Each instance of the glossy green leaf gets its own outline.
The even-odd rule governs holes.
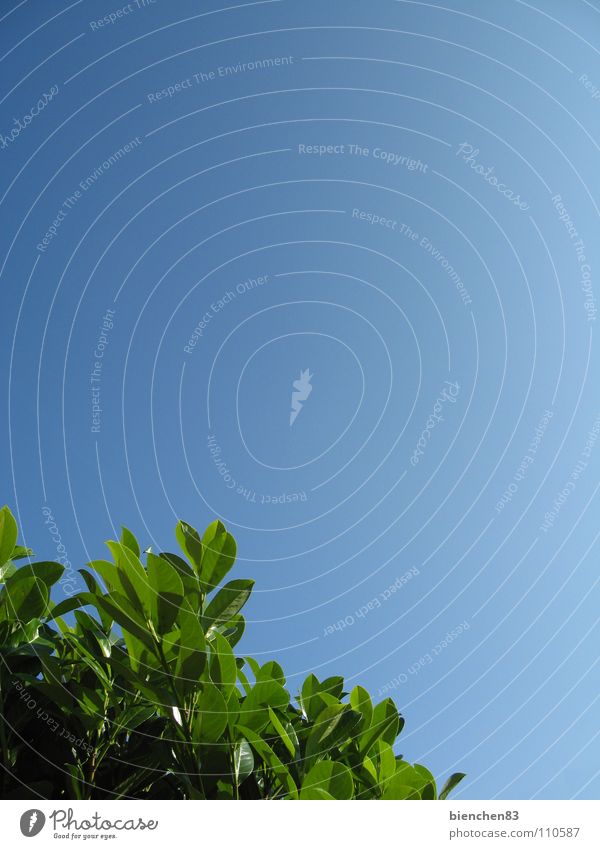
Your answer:
[[[237,680],[237,668],[235,656],[227,640],[216,632],[211,640],[210,675],[212,682],[221,689],[227,699],[232,690],[235,688]]]
[[[68,613],[81,607],[83,603],[83,601],[80,595],[75,595],[60,602],[52,607],[51,616],[54,618],[61,617]]]
[[[396,773],[397,762],[394,752],[391,746],[380,739],[375,745],[373,759],[377,769],[377,774],[378,782],[383,786],[387,780],[391,778]]]
[[[373,714],[373,705],[369,693],[362,687],[358,685],[353,688],[350,694],[350,703],[353,709],[362,715],[362,720],[360,727],[360,732],[367,730],[371,725]]]
[[[105,560],[96,560],[88,563],[88,566],[94,570],[99,575],[108,591],[118,591],[123,594],[125,593],[117,566],[112,562]],[[84,570],[80,570],[88,587],[91,592],[98,592],[100,591],[95,577]]]
[[[282,723],[271,707],[268,707],[269,716],[274,729],[281,739],[292,758],[295,758],[296,750],[294,744]]]
[[[20,640],[25,642],[30,643],[38,639],[40,628],[42,624],[41,620],[34,618],[25,623],[21,624],[18,629],[18,632]]]
[[[141,553],[139,544],[135,536],[129,529],[122,525],[122,532],[120,540],[121,544],[125,546],[139,559]]]
[[[289,695],[279,682],[260,675],[259,678],[243,701],[240,711],[241,723],[257,731],[265,727],[269,721],[268,707],[275,709],[285,709],[289,701]]]
[[[462,780],[465,776],[465,773],[453,773],[450,777],[445,783],[439,795],[439,800],[445,800],[452,791]]]
[[[337,698],[326,692],[317,692],[308,700],[308,718],[311,723],[315,723],[317,719],[326,708],[331,707],[340,706],[341,704]]]
[[[181,578],[176,570],[167,560],[152,554],[147,553],[147,573],[151,596],[151,618],[159,635],[165,634],[170,631],[175,621],[184,596],[184,590]]]
[[[182,689],[192,689],[198,681],[206,664],[205,639],[204,633],[196,615],[184,599],[176,621],[180,628],[178,654],[176,666],[176,674],[181,680]]]
[[[196,698],[194,707],[193,730],[194,738],[203,743],[214,743],[218,741],[226,728],[228,719],[227,704],[218,688],[213,683],[205,683]]]
[[[147,573],[139,559],[133,552],[123,544],[113,541],[107,541],[107,545],[113,556],[118,572],[118,577],[124,593],[133,607],[137,611],[146,619],[151,618],[151,601],[152,595],[149,585]]]
[[[236,556],[236,541],[226,530],[223,524],[217,520],[208,526],[202,538],[202,556],[200,577],[208,591],[214,589],[223,579],[233,566]]]
[[[29,548],[18,545],[16,545],[12,552],[10,559],[14,561],[21,559],[27,558],[33,556],[33,551]]]
[[[241,785],[245,779],[251,775],[254,768],[254,758],[253,751],[249,743],[243,739],[236,744],[234,751],[234,766],[235,778],[237,786]]]
[[[237,614],[225,623],[218,629],[227,640],[232,648],[235,647],[240,640],[244,633],[246,624],[244,618],[241,614]]]
[[[4,582],[15,573],[17,568],[15,564],[12,560],[7,560],[4,564],[0,566],[0,583]]]
[[[200,577],[201,573],[202,559],[202,543],[199,535],[195,528],[185,522],[181,521],[177,525],[175,533],[177,541],[183,552],[192,564],[197,575]]]
[[[395,776],[387,783],[384,791],[381,797],[382,800],[419,800],[421,797],[419,791],[413,787],[402,783],[402,776]]]
[[[239,579],[227,583],[213,598],[206,609],[203,618],[207,625],[207,634],[209,637],[219,624],[226,623],[240,611],[250,596],[255,581]]]
[[[46,584],[33,577],[27,577],[12,584],[12,578],[4,587],[0,595],[0,607],[11,616],[23,622],[27,622],[32,619],[40,619],[47,613],[49,604],[49,593]]]
[[[280,783],[283,790],[290,798],[297,799],[298,792],[297,787],[288,768],[284,765],[269,745],[257,734],[251,729],[239,724],[238,729],[248,741],[254,750],[264,762],[272,771],[274,775]]]
[[[46,585],[48,590],[59,581],[64,571],[64,566],[58,563],[50,562],[37,562],[39,563],[28,564],[18,567],[14,573],[6,582],[7,586],[14,586],[18,581],[32,578]]]
[[[182,578],[182,579],[187,577],[195,579],[197,577],[194,571],[185,560],[178,555],[168,552],[162,552],[158,555],[162,558],[167,560],[178,572]]]
[[[0,511],[0,566],[4,565],[11,557],[16,544],[18,534],[18,530],[16,522],[9,508],[5,505]]]
[[[414,764],[413,767],[415,771],[423,781],[421,792],[421,798],[430,800],[437,798],[437,790],[435,778],[427,768],[418,764]]]
[[[160,553],[160,558],[166,560],[175,570],[178,574],[183,584],[185,598],[189,604],[195,611],[200,612],[204,597],[199,580],[195,572],[187,563],[184,559],[175,554],[169,553]]]
[[[386,699],[378,704],[374,709],[371,725],[367,730],[360,735],[359,742],[360,751],[367,754],[376,741],[380,739],[389,744],[393,744],[398,733],[401,719],[396,707],[391,699]]]
[[[286,680],[281,665],[275,661],[268,661],[260,667],[260,669],[256,677],[257,682],[274,680],[279,684],[283,686]]]
[[[344,686],[344,679],[340,676],[332,676],[323,680],[320,684],[320,692],[325,692],[331,694],[337,699],[341,699]]]
[[[326,760],[318,763],[309,771],[302,783],[300,799],[307,800],[324,798],[319,791],[324,791],[335,799],[341,800],[353,798],[353,784],[352,773],[343,763]]]
[[[151,635],[145,624],[141,618],[139,612],[130,604],[128,599],[120,593],[115,592],[108,595],[95,597],[95,602],[99,608],[104,610],[113,620],[119,624],[124,631],[132,635],[151,651],[153,651],[155,645]]]
[[[320,683],[316,676],[314,674],[310,674],[304,681],[299,699],[306,716],[308,716],[309,710],[309,702],[312,695],[319,691]]]
[[[346,714],[346,706],[339,703],[326,707],[319,715],[315,721],[309,733],[306,745],[306,757],[310,758],[317,754],[329,751],[336,743],[340,736],[335,732],[339,729],[343,734],[343,721]]]
[[[435,782],[430,772],[422,767],[414,766],[401,760],[396,762],[396,771],[382,786],[383,792],[382,799],[408,798],[431,799],[435,798]],[[418,796],[406,795],[406,788],[410,788]]]

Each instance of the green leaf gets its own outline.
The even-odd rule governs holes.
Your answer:
[[[90,593],[100,593],[101,591],[94,575],[86,570],[81,568],[79,571],[83,578],[87,588]]]
[[[167,560],[152,554],[147,553],[147,572],[150,589],[153,594],[151,598],[151,617],[159,634],[164,635],[170,631],[177,616],[179,608],[184,596],[184,590],[182,581],[177,571]]]
[[[236,541],[226,530],[223,524],[217,520],[207,527],[202,539],[203,547],[200,576],[208,591],[214,589],[222,580],[232,567],[236,557]]]
[[[111,645],[109,639],[102,629],[100,625],[93,617],[83,610],[77,610],[75,613],[75,618],[80,628],[86,636],[88,644],[95,650],[97,646],[104,658],[110,657],[111,651]]]
[[[395,755],[391,746],[382,740],[378,740],[374,749],[375,754],[373,759],[377,766],[378,777],[378,783],[383,787],[386,781],[392,777],[395,773],[397,764]]]
[[[16,522],[9,508],[5,505],[0,511],[0,566],[4,565],[11,557],[16,544],[18,534],[18,530]]]
[[[13,551],[11,556],[11,560],[17,560],[33,556],[33,551],[30,549],[22,546],[16,545]]]
[[[269,723],[268,707],[285,710],[289,702],[289,694],[278,681],[267,678],[264,666],[258,676],[255,684],[244,699],[240,710],[240,714],[243,724],[257,731],[265,727]],[[238,669],[238,675],[242,672]]]
[[[7,583],[0,594],[0,607],[7,610],[10,618],[15,618],[23,622],[28,622],[29,620],[42,618],[47,611],[49,603],[49,593],[46,584],[33,577],[27,577],[13,584]]]
[[[424,782],[421,792],[422,799],[437,799],[437,790],[435,778],[427,768],[418,764],[414,764],[413,767],[415,771]]]
[[[377,771],[373,762],[368,756],[365,756],[362,762],[362,766],[364,770],[368,773],[369,778],[373,784],[377,784],[378,778]]]
[[[314,738],[310,735],[307,744],[306,753],[309,757],[313,755],[331,751],[344,746],[355,739],[362,715],[345,705],[340,713],[335,713],[335,708],[331,706],[321,713],[314,728],[321,728],[320,734]]]
[[[382,800],[420,800],[421,796],[418,790],[408,785],[402,784],[402,776],[394,776],[387,784],[384,792],[381,797]]]
[[[160,553],[160,558],[165,560],[176,570],[182,582],[186,599],[190,605],[194,610],[199,612],[201,608],[204,596],[201,590],[200,582],[194,570],[187,564],[185,560],[177,555],[170,553]]]
[[[401,718],[394,703],[391,699],[385,699],[374,708],[371,726],[359,736],[359,748],[362,753],[367,754],[376,741],[380,739],[392,746],[399,732]]]
[[[151,635],[136,609],[130,604],[128,599],[119,593],[115,592],[108,595],[94,597],[94,601],[99,610],[103,609],[123,630],[134,637],[148,649],[154,651],[154,642]]]
[[[196,576],[194,571],[183,558],[176,554],[166,552],[162,552],[158,555],[162,558],[167,560],[178,572],[182,578],[188,577],[196,580]]]
[[[40,627],[41,627],[42,623],[40,619],[32,619],[24,624],[20,625],[18,632],[20,639],[27,643],[30,643],[38,639]]]
[[[79,595],[75,595],[60,602],[52,607],[51,615],[53,619],[64,616],[65,614],[82,607],[83,601]]]
[[[144,568],[138,557],[128,548],[120,543],[113,541],[107,541],[107,545],[113,556],[118,572],[118,576],[124,592],[133,607],[145,618],[151,618],[151,594],[148,583],[148,577]]]
[[[264,762],[268,766],[280,783],[282,787],[292,799],[296,799],[298,794],[297,787],[287,767],[283,764],[269,745],[257,734],[252,730],[241,725],[237,725],[238,729],[247,739],[254,750]]]
[[[250,776],[254,768],[254,758],[252,749],[247,740],[243,739],[237,743],[234,752],[234,767],[236,784],[238,787],[242,784],[244,780]]]
[[[320,682],[320,692],[325,692],[329,693],[338,699],[341,699],[344,685],[344,679],[340,676],[332,676]]]
[[[186,556],[192,564],[197,575],[200,577],[202,561],[202,543],[198,533],[195,528],[185,522],[180,521],[176,528],[175,534],[179,545]]]
[[[396,770],[393,776],[387,780],[382,788],[384,790],[382,799],[404,799],[409,798],[430,799],[434,798],[434,788],[435,782],[430,772],[424,768],[418,768],[401,760],[396,762]],[[409,790],[418,795],[407,795]]]
[[[316,755],[329,750],[335,743],[338,738],[334,733],[342,722],[347,707],[339,703],[326,707],[319,715],[311,729],[307,739],[305,756],[309,759]]]
[[[254,581],[238,579],[227,583],[213,598],[204,613],[203,619],[208,625],[207,636],[211,635],[219,624],[225,623],[238,613],[247,601],[254,585]]]
[[[194,689],[206,664],[205,637],[197,616],[184,598],[176,620],[180,628],[178,643],[178,653],[176,667],[176,674],[181,681],[179,682],[182,689]]]
[[[274,711],[268,706],[268,711],[271,722],[277,734],[278,734],[292,758],[295,758],[296,751],[293,743],[284,727]]]
[[[241,666],[236,662],[237,667],[238,665],[238,678],[242,685],[243,691],[247,697],[250,693],[252,688]]]
[[[52,562],[40,562],[32,564],[27,564],[17,568],[13,575],[6,581],[7,586],[14,586],[17,581],[32,578],[46,585],[48,590],[59,581],[64,571],[64,566],[58,563]]]
[[[281,666],[275,661],[268,661],[261,667],[256,677],[257,682],[263,681],[272,680],[283,686],[286,680]],[[249,661],[251,658],[245,658]]]
[[[224,692],[226,700],[235,687],[237,680],[237,668],[235,656],[227,640],[216,632],[212,637],[211,644],[210,673],[211,680]]]
[[[17,567],[12,560],[7,560],[4,564],[0,566],[0,583],[4,582],[16,572]]]
[[[452,791],[462,780],[466,775],[463,773],[453,773],[450,777],[446,782],[443,787],[439,795],[439,800],[445,800]]]
[[[301,800],[322,799],[320,791],[324,791],[335,799],[351,799],[353,795],[354,785],[351,771],[343,764],[337,762],[324,760],[318,763],[308,772],[302,784],[300,796]]]
[[[324,688],[325,682],[321,683],[314,674],[310,674],[304,681],[299,699],[302,709],[309,720],[314,721],[324,708],[331,705],[338,704],[340,699]],[[335,679],[328,679],[330,682]],[[343,683],[343,679],[339,679]]]
[[[245,618],[240,614],[236,614],[232,619],[222,625],[221,628],[222,635],[226,638],[232,648],[235,647],[243,635],[245,630]]]
[[[360,732],[367,730],[371,724],[373,716],[373,705],[369,694],[362,686],[355,686],[350,694],[350,704],[353,709],[362,715],[362,721],[360,727]]]
[[[201,691],[196,698],[192,728],[193,735],[196,740],[203,743],[216,743],[221,737],[227,725],[228,717],[227,705],[223,696],[217,687],[211,683],[205,683]]]
[[[326,708],[330,707],[341,706],[341,702],[329,693],[323,692],[316,692],[308,701],[308,718],[311,723],[315,723],[318,717]]]
[[[304,709],[304,713],[308,715],[307,705],[306,704],[312,695],[319,691],[320,683],[315,675],[311,673],[304,681],[301,691],[301,697],[300,699]]]
[[[122,545],[126,546],[130,550],[133,552],[136,558],[140,558],[141,553],[139,544],[136,538],[131,531],[124,526],[122,526],[122,532],[120,541]]]
[[[108,591],[114,591],[125,592],[120,576],[119,572],[115,564],[105,560],[95,560],[86,564],[91,567],[100,577],[104,583]],[[89,573],[84,570],[79,570],[91,592],[100,592],[96,579]],[[94,589],[90,588],[93,584]]]
[[[103,594],[94,575],[83,568],[79,570],[80,575],[81,574],[88,589],[88,593],[80,593],[77,597],[81,600],[82,604],[93,604],[97,609],[104,627],[107,632],[109,632],[113,622],[112,617],[103,609],[98,608],[95,602],[95,598]]]
[[[253,658],[248,656],[244,658],[245,662],[247,663],[256,679],[260,676],[260,672],[261,668],[259,663]]]

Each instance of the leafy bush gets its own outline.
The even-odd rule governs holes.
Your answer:
[[[88,591],[55,604],[50,591],[61,578],[63,566],[49,562],[14,564],[32,553],[17,544],[17,524],[6,506],[0,513],[0,793],[4,798],[43,797],[58,799],[138,798],[145,799],[443,799],[463,776],[452,774],[438,797],[435,779],[425,767],[404,762],[391,748],[405,723],[390,698],[374,706],[368,693],[358,685],[347,695],[342,677],[307,677],[295,701],[290,699],[282,669],[274,660],[263,664],[234,652],[246,626],[241,611],[251,592],[253,581],[238,578],[220,586],[235,561],[236,543],[219,520],[210,525],[202,537],[183,521],[176,526],[176,538],[182,554],[145,552],[145,566],[137,539],[125,528],[119,541],[107,542],[112,560],[96,560],[80,571]]]

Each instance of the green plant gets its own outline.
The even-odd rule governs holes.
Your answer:
[[[404,722],[390,698],[374,706],[367,691],[358,685],[347,695],[342,677],[307,677],[295,701],[290,698],[282,668],[273,660],[262,665],[234,651],[244,631],[243,609],[254,582],[240,578],[221,585],[236,560],[236,543],[219,520],[211,524],[202,537],[188,524],[179,522],[175,532],[181,554],[145,552],[145,566],[137,539],[124,527],[120,541],[107,542],[112,560],[96,560],[81,572],[87,591],[61,602],[52,602],[51,589],[60,579],[63,567],[53,562],[15,564],[32,553],[17,544],[17,524],[6,506],[0,513],[0,794],[5,798],[36,796],[58,799],[145,798],[174,799],[443,799],[464,776],[454,773],[438,795],[434,777],[424,766],[407,764],[392,748]]]

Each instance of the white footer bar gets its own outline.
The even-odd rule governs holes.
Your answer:
[[[38,801],[0,801],[0,822],[3,846],[58,846],[66,844],[165,847],[255,845],[265,849],[326,849],[330,846],[357,847],[376,846],[421,849],[448,847],[557,847],[564,849],[600,849],[600,803],[591,801],[562,801],[358,802],[250,802],[134,801],[58,802]]]

